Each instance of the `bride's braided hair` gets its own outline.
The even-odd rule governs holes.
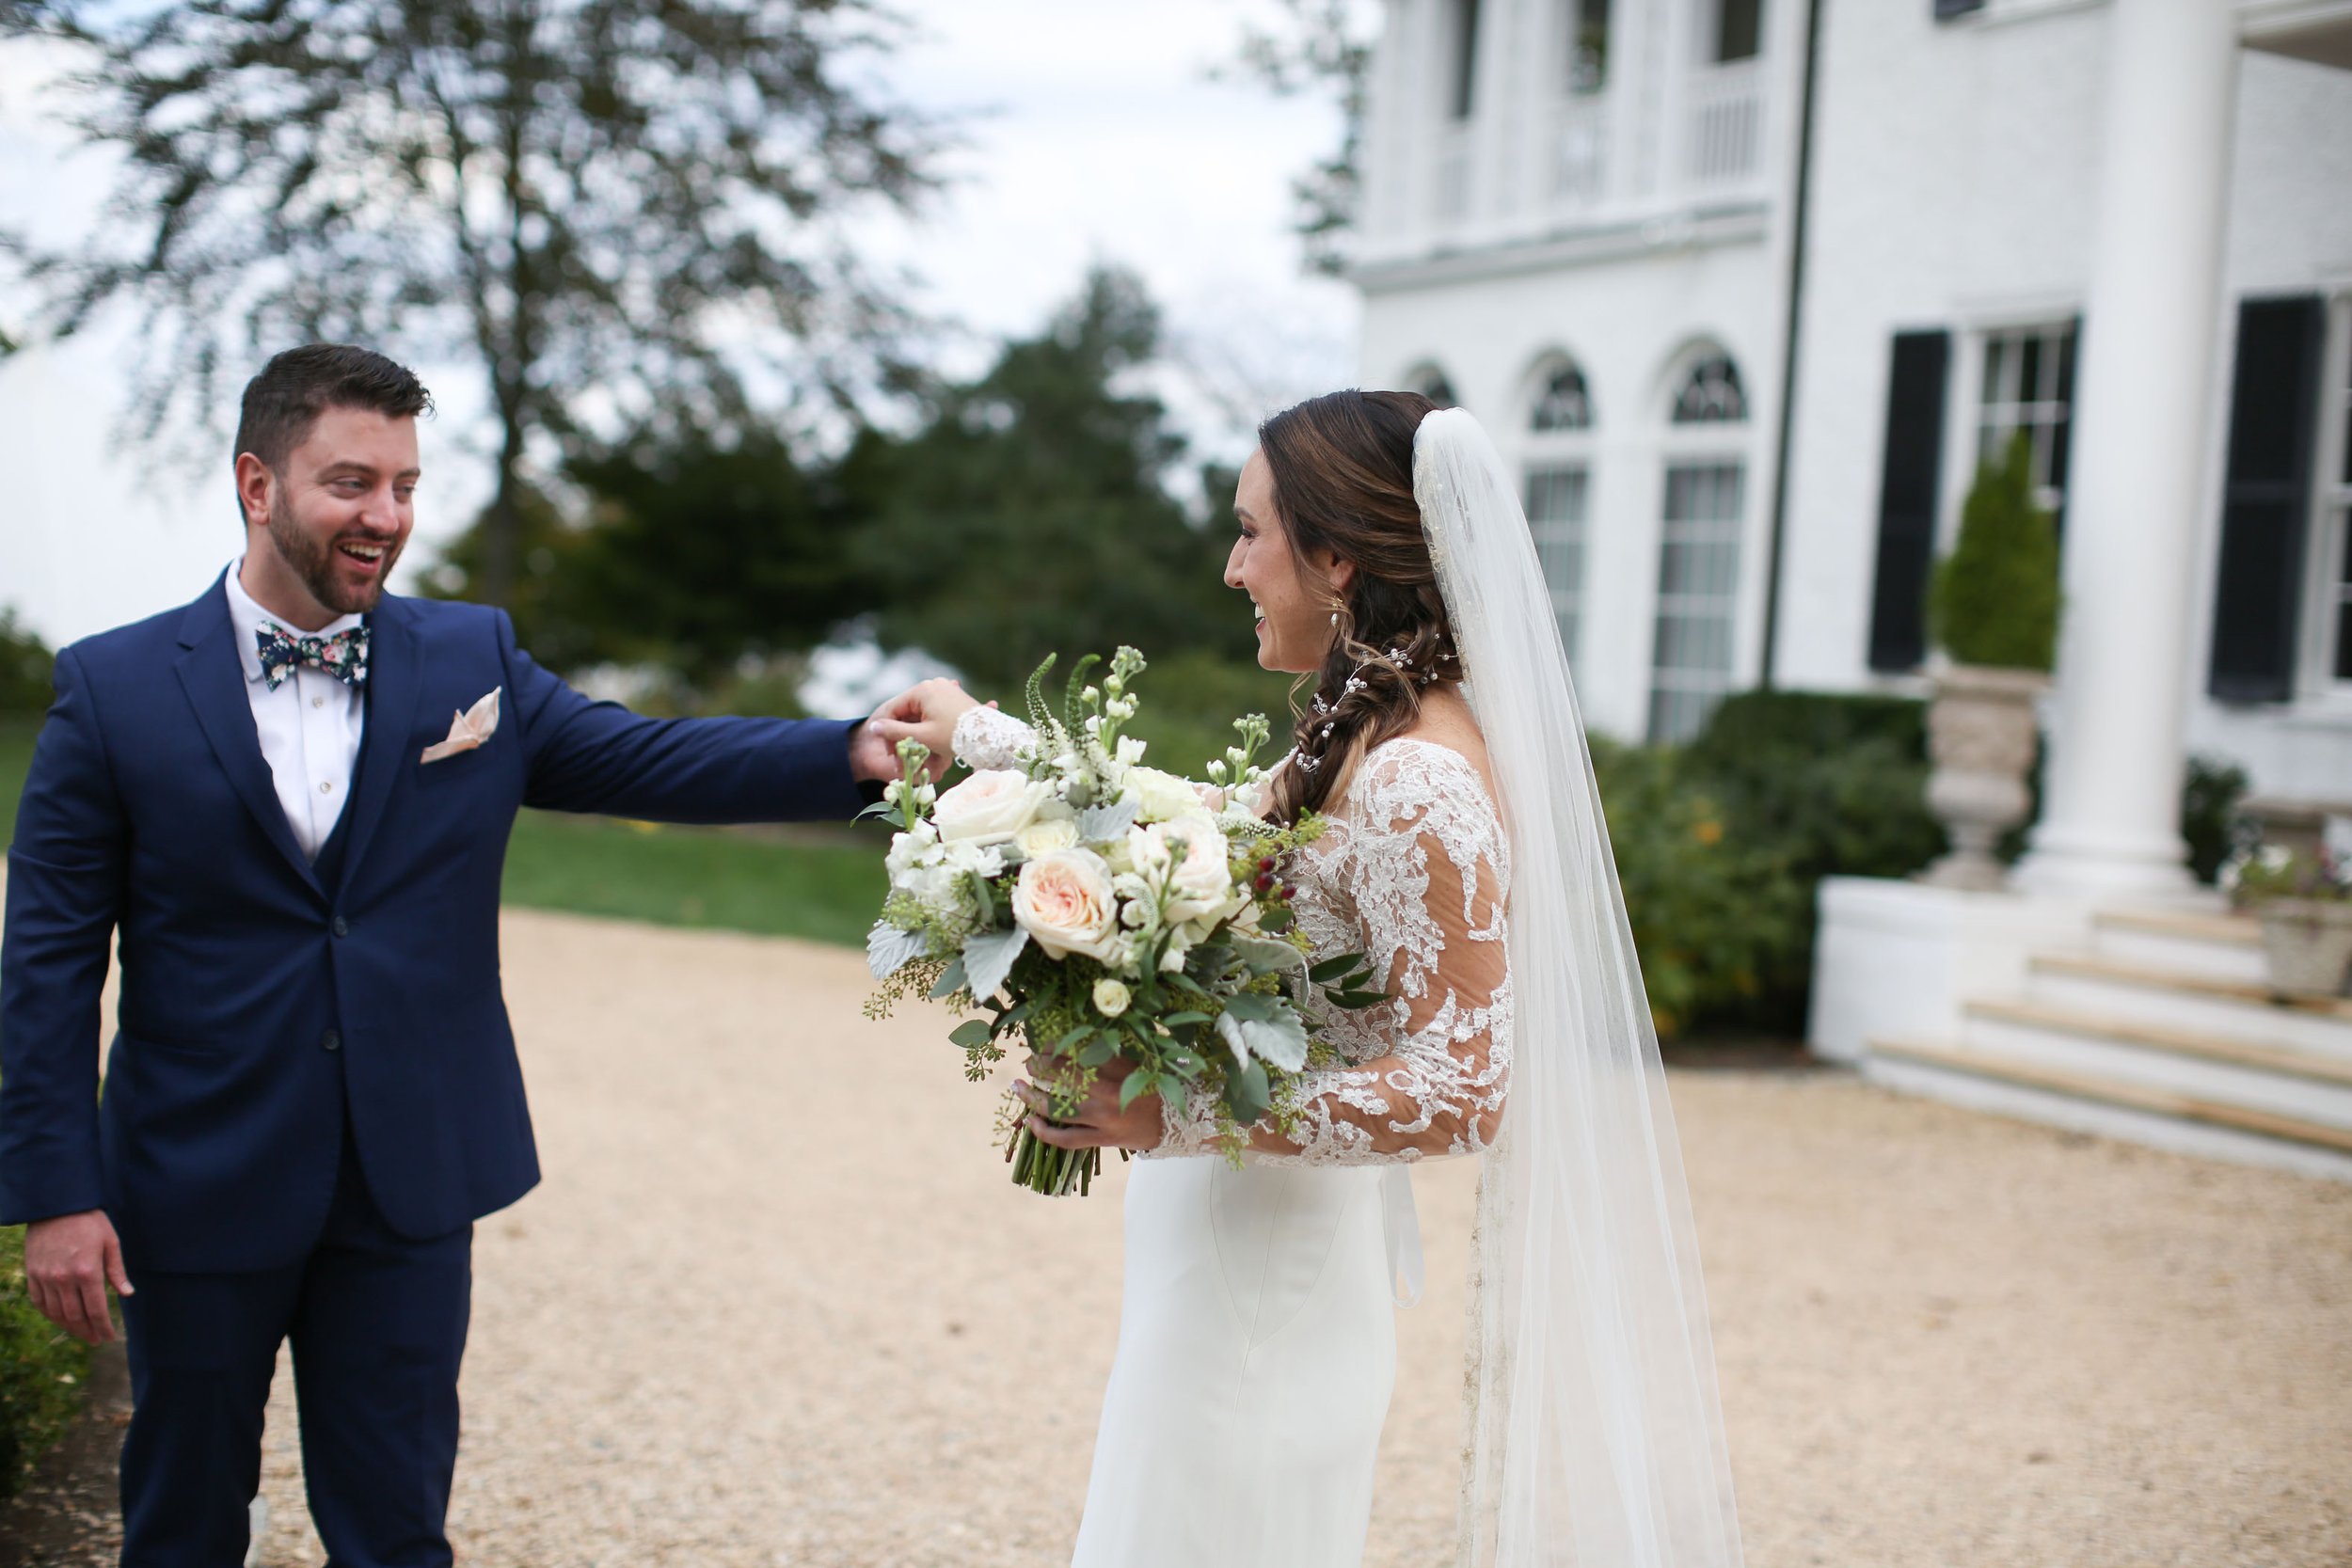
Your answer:
[[[1306,707],[1296,702],[1310,676],[1302,676],[1293,692],[1296,758],[1277,776],[1274,816],[1284,822],[1324,808],[1353,758],[1410,728],[1419,717],[1422,694],[1430,685],[1462,675],[1413,491],[1414,431],[1438,404],[1418,393],[1349,389],[1311,399],[1269,418],[1257,434],[1271,477],[1277,513],[1295,557],[1327,549],[1354,564],[1354,578],[1343,594],[1324,586],[1325,609],[1336,615],[1331,644]]]

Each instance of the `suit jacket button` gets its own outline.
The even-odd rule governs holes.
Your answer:
[[[337,915],[332,918],[330,925],[330,929],[334,937],[341,938],[348,935],[348,925],[343,916]]]
[[[320,1042],[322,1049],[330,1052],[339,1050],[342,1043],[342,1037],[339,1031],[330,1029],[324,1033]]]

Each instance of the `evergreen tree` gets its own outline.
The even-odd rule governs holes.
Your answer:
[[[1157,657],[1195,649],[1239,660],[1252,656],[1247,607],[1220,582],[1231,532],[1194,526],[1162,483],[1185,453],[1160,401],[1135,385],[1158,346],[1158,313],[1131,274],[1099,269],[1040,337],[1009,343],[985,376],[944,393],[930,427],[904,442],[871,436],[850,461],[864,468],[863,492],[887,498],[856,537],[855,555],[880,592],[880,635],[891,646],[920,645],[993,689],[1011,689],[1048,651],[1069,658],[1130,641]]]
[[[2012,437],[2001,461],[1981,464],[1965,501],[1954,550],[1935,569],[1929,604],[1931,634],[1950,657],[1963,664],[2046,672],[2053,668],[2060,608],[2059,552],[2054,518],[2034,500],[2029,440],[2022,431]]]

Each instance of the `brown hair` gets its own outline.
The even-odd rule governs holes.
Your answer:
[[[331,407],[363,408],[393,418],[417,417],[433,407],[430,394],[409,369],[372,350],[349,344],[314,343],[280,352],[245,387],[232,456],[251,452],[274,471],[282,471],[287,456],[303,443],[322,414]]]
[[[1422,689],[1440,679],[1459,679],[1460,672],[1412,485],[1414,437],[1421,420],[1439,405],[1419,393],[1345,389],[1308,400],[1269,418],[1257,432],[1273,484],[1276,511],[1295,556],[1326,549],[1353,563],[1355,576],[1343,594],[1325,585],[1334,634],[1310,705],[1295,715],[1295,761],[1278,777],[1274,815],[1284,822],[1325,806],[1350,759],[1409,729],[1419,717]]]

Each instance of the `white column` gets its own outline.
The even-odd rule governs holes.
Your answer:
[[[2178,827],[2196,519],[2209,497],[2205,454],[2237,55],[2230,8],[2219,0],[2116,0],[2111,8],[2102,191],[2077,381],[2076,436],[2063,563],[2065,604],[2042,818],[2016,880],[2026,890],[2093,896],[2178,891],[2190,887]]]

